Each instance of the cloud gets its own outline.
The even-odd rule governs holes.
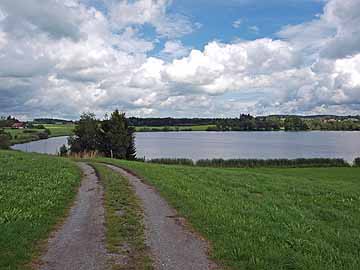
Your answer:
[[[23,1],[19,0],[4,0],[0,2],[1,12],[5,18],[2,21],[2,25],[5,32],[9,32],[18,36],[31,34],[37,31],[43,31],[53,38],[57,39],[64,38],[70,38],[76,40],[81,39],[81,34],[77,26],[79,20],[76,13],[76,9],[78,6],[75,1],[65,1],[64,5],[60,2],[55,0],[44,1],[38,0],[30,0],[26,1],[26,8]]]
[[[334,59],[347,57],[348,56],[354,55],[360,52],[360,2],[355,0],[333,0],[328,1],[324,9],[324,13],[320,15],[319,19],[314,20],[303,24],[292,26],[288,26],[282,29],[278,35],[282,38],[288,40],[297,45],[300,49],[309,51],[311,53],[319,53],[323,57]]]
[[[178,14],[169,14],[167,11],[168,6],[172,3],[168,0],[143,0],[131,1],[123,0],[119,2],[110,2],[110,15],[113,25],[118,28],[123,28],[132,25],[141,25],[148,24],[152,25],[160,36],[174,38],[182,36],[191,33],[201,25],[197,24],[192,24],[186,16]]]
[[[99,116],[116,108],[127,111],[130,115],[145,116],[236,116],[242,111],[257,114],[280,113],[337,113],[341,114],[360,113],[360,51],[358,39],[359,23],[358,0],[331,0],[326,3],[324,11],[317,19],[298,25],[284,27],[278,34],[278,38],[265,38],[248,41],[238,41],[230,44],[211,41],[201,50],[186,47],[178,36],[192,31],[195,27],[186,17],[168,13],[170,2],[164,0],[154,1],[105,1],[107,12],[87,5],[84,1],[49,1],[31,0],[31,9],[23,10],[19,1],[4,1],[0,2],[0,62],[5,64],[0,65],[0,114],[14,114],[24,117],[56,117],[77,118],[82,111],[94,111]],[[147,24],[154,26],[159,36],[166,38],[163,47],[157,55],[148,56],[159,43],[144,37],[141,26]]]
[[[258,26],[250,26],[249,29],[250,31],[256,34],[259,34],[260,30]]]
[[[241,24],[242,26],[243,20],[244,19],[240,18],[236,20],[235,20],[232,25],[234,29],[235,28],[240,28]]]
[[[180,40],[169,40],[164,44],[164,48],[163,49],[160,53],[161,54],[159,55],[168,60],[174,60],[172,59],[183,57],[189,54],[190,48],[184,46]]]

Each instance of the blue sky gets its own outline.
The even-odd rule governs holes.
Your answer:
[[[12,114],[22,119],[37,117],[61,117],[75,119],[84,111],[94,111],[99,117],[117,108],[133,116],[212,117],[233,117],[243,113],[258,115],[271,114],[360,114],[360,0],[137,0],[27,0],[27,6],[23,5],[23,0],[0,0],[0,62],[5,64],[0,65],[0,116]]]
[[[237,39],[250,40],[254,40],[260,38],[277,38],[276,33],[281,30],[284,26],[291,25],[295,25],[316,19],[316,16],[322,12],[325,2],[320,0],[257,0],[253,1],[247,0],[174,0],[168,7],[168,13],[185,16],[193,23],[199,23],[201,26],[192,33],[179,38],[185,46],[201,50],[209,41],[215,40],[226,43],[230,43]],[[149,40],[156,38],[157,34],[154,28],[149,24],[141,25],[142,35]],[[85,0],[88,4],[93,6],[100,10],[106,14],[108,11],[103,2],[98,0]],[[149,55],[157,55],[162,48],[166,39],[160,38],[155,49]],[[232,24],[240,19],[241,23],[237,28]]]
[[[287,25],[293,25],[302,23],[314,19],[316,15],[321,13],[325,2],[310,0],[277,0],[273,1],[263,0],[258,1],[230,0],[221,1],[217,0],[175,0],[170,9],[173,12],[179,12],[189,17],[194,21],[199,22],[202,26],[200,29],[189,35],[182,38],[184,45],[191,46],[200,49],[211,40],[219,40],[223,42],[228,43],[238,38],[248,40],[252,40],[263,37],[274,37],[281,28]],[[243,20],[239,28],[232,27],[234,21],[239,19]],[[254,26],[259,27],[259,32],[255,32],[250,28]]]

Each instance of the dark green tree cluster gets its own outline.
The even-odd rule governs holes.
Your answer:
[[[308,125],[311,130],[322,130],[343,131],[356,131],[360,130],[360,121],[350,120],[335,120],[331,121],[327,120],[328,121],[323,121],[316,119],[314,120],[307,120]]]
[[[78,123],[75,129],[75,135],[69,138],[70,151],[73,153],[80,153],[96,151],[107,157],[122,159],[127,159],[131,160],[136,158],[135,140],[134,133],[134,129],[130,127],[124,113],[121,113],[117,110],[112,113],[110,117],[106,117],[102,121],[97,119],[93,113],[86,113],[82,114]]]
[[[131,117],[128,119],[130,127],[131,126],[136,126],[134,127],[145,126],[157,127],[170,126],[184,126],[205,125],[211,125],[215,124],[218,119],[208,118],[173,118],[169,117],[165,118],[143,118]]]
[[[280,119],[273,117],[254,117],[248,114],[241,114],[239,118],[232,119],[232,118],[218,120],[216,126],[214,130],[221,131],[275,131],[280,130]]]
[[[284,127],[285,131],[304,131],[309,130],[309,127],[305,121],[299,117],[289,117],[285,119],[284,123]]]

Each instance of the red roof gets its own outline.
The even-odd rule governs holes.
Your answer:
[[[14,128],[21,128],[25,126],[25,123],[19,122],[20,123],[15,123],[11,126]]]

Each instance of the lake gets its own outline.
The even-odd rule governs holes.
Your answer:
[[[136,137],[137,157],[156,158],[189,158],[195,160],[207,158],[222,158],[226,159],[235,158],[256,158],[260,159],[279,158],[311,158],[315,157],[332,158],[343,158],[348,161],[353,161],[354,158],[360,156],[360,132],[354,131],[350,132],[336,131],[314,131],[310,132],[168,132],[136,133]],[[30,152],[35,152],[53,154],[57,153],[61,145],[67,142],[67,137],[57,137],[39,141],[13,146],[14,149]]]

